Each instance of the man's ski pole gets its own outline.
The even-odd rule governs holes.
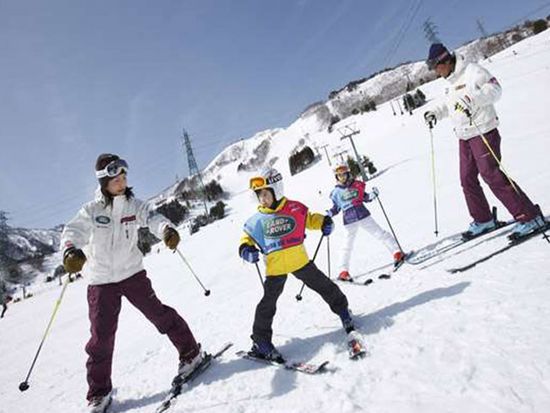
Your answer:
[[[433,124],[430,120],[429,125],[430,138],[431,148],[431,172],[432,176],[433,198],[434,219],[435,227],[434,232],[437,238],[438,234],[438,222],[437,203],[436,186],[435,163],[434,145],[433,138]]]
[[[35,364],[40,353],[42,347],[48,334],[61,303],[64,294],[67,287],[69,283],[69,277],[63,282],[63,286],[59,297],[55,303],[54,309],[51,316],[37,351],[35,355],[28,373],[24,381],[19,384],[19,389],[21,392],[26,391],[29,387],[28,381]]]
[[[181,258],[185,264],[186,264],[190,271],[193,275],[204,291],[204,295],[207,296],[211,295],[210,294],[210,290],[207,290],[202,283],[199,278],[193,270],[192,268],[181,252],[176,247],[176,250],[175,250]]]
[[[326,236],[322,235],[316,248],[315,252],[311,261],[309,262],[314,262],[315,260],[320,247],[323,239]],[[301,301],[302,299],[302,293],[305,287],[305,283],[303,283],[299,293],[296,296],[296,300]]]

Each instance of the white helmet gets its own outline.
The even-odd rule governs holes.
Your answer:
[[[259,175],[250,178],[249,184],[249,188],[255,192],[262,189],[267,188],[272,190],[276,200],[280,200],[284,195],[284,189],[282,180],[283,178],[281,174],[274,168],[269,167],[262,169]]]

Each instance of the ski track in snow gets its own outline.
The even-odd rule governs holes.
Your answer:
[[[274,326],[274,343],[292,360],[330,361],[331,372],[311,377],[240,359],[233,352],[248,348],[254,310],[262,291],[255,268],[236,257],[242,222],[255,211],[249,195],[242,191],[249,174],[237,174],[233,163],[223,171],[222,185],[232,191],[230,215],[191,236],[184,235],[181,249],[212,294],[206,298],[179,258],[162,247],[144,260],[159,298],[182,314],[206,350],[214,351],[228,340],[236,345],[191,385],[169,412],[427,412],[550,412],[550,278],[550,246],[538,237],[462,274],[452,275],[444,271],[492,250],[489,242],[420,270],[418,266],[405,265],[389,281],[377,280],[367,288],[338,284],[347,295],[370,354],[361,361],[349,361],[339,320],[313,292],[306,289],[300,302],[294,298],[302,285],[290,275],[280,300]],[[85,344],[88,338],[86,285],[81,281],[70,284],[24,394],[18,391],[18,384],[25,378],[60,291],[55,287],[42,288],[32,299],[11,305],[1,324],[0,412],[85,412]],[[548,117],[550,74],[550,29],[515,46],[517,57],[508,49],[495,56],[486,65],[503,84],[503,96],[496,106],[501,119],[503,161],[509,173],[546,214],[550,209],[548,154],[550,147]],[[362,131],[355,140],[360,152],[368,154],[383,173],[368,184],[380,187],[380,198],[404,248],[413,249],[434,242],[429,137],[422,119],[422,107],[411,116],[393,117],[388,105],[381,105],[376,112],[347,119]],[[169,341],[124,300],[120,317],[113,367],[113,382],[117,392],[109,413],[152,413],[166,395],[177,366],[177,356]],[[272,143],[273,156],[281,158],[276,165],[284,174],[286,194],[321,212],[327,209],[334,177],[325,160],[291,178],[286,163],[288,152],[306,129],[318,143],[338,144],[337,133],[317,132],[310,120],[300,120],[277,134]],[[448,121],[442,121],[434,128],[440,238],[463,230],[470,223],[458,180],[458,146]],[[385,249],[360,232],[356,239],[351,272],[360,273],[391,259]],[[343,240],[340,215],[330,241],[333,277],[337,273],[338,246]],[[421,87],[430,100],[442,93],[443,83],[439,80]],[[327,248],[323,242],[316,262],[323,271],[327,268]],[[376,202],[368,205],[378,223],[388,227]],[[310,232],[305,243],[312,254],[320,234]],[[497,205],[502,219],[510,217],[487,189],[489,203]]]

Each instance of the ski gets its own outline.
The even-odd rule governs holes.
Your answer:
[[[521,237],[511,238],[509,235],[509,240],[508,244],[482,257],[475,260],[464,266],[450,269],[446,271],[452,274],[463,272],[468,270],[478,265],[479,264],[489,260],[494,257],[505,252],[514,247],[523,243],[524,242],[533,238],[537,235],[543,234],[543,237],[550,243],[549,237],[543,233],[550,228],[550,223],[547,223],[545,226],[540,228],[535,231]]]
[[[227,342],[216,354],[206,354],[203,360],[189,375],[184,378],[178,375],[173,378],[171,390],[161,404],[156,410],[156,413],[164,412],[174,405],[177,400],[177,398],[183,391],[185,385],[190,383],[208,369],[211,365],[213,360],[218,358],[234,344],[229,342]]]
[[[405,257],[400,261],[395,263],[394,261],[393,266],[393,268],[391,272],[379,274],[377,278],[381,280],[384,280],[391,279],[392,274],[396,272],[402,267],[405,262],[407,262],[407,257],[408,257],[414,253],[414,250],[405,254]],[[373,283],[375,281],[371,278],[366,279],[363,283],[357,285],[369,285]]]
[[[258,362],[265,364],[283,368],[287,370],[299,372],[312,375],[320,373],[327,371],[326,367],[330,361],[325,361],[318,364],[314,364],[300,361],[296,362],[286,361],[283,363],[279,363],[275,361],[269,360],[264,358],[260,358],[250,354],[249,352],[240,350],[236,354],[236,355],[247,360]]]

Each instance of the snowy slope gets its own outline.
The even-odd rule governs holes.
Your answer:
[[[336,371],[320,376],[301,375],[237,359],[231,352],[198,380],[191,390],[182,396],[172,412],[355,412],[550,412],[550,301],[550,280],[547,276],[550,263],[550,246],[537,238],[459,276],[444,271],[492,250],[489,242],[423,270],[407,265],[390,281],[378,281],[368,287],[343,285],[372,355],[360,362],[348,361],[339,321],[316,295],[307,289],[301,302],[293,299],[301,284],[289,276],[274,325],[274,343],[292,359],[330,360]],[[206,298],[178,257],[164,249],[146,258],[145,265],[161,299],[182,313],[205,348],[213,351],[225,341],[235,341],[235,349],[248,348],[254,308],[262,292],[254,267],[242,262],[236,255],[242,222],[255,210],[249,194],[243,191],[249,173],[231,171],[223,176],[234,195],[230,201],[231,215],[184,239],[181,249],[212,294]],[[30,300],[11,306],[1,324],[0,412],[83,412],[86,387],[84,346],[88,337],[85,283],[71,283],[30,380],[30,390],[21,394],[16,387],[25,377],[60,290],[47,290]],[[503,151],[505,167],[528,194],[548,213],[550,209],[548,154],[550,147],[548,117],[550,74],[550,30],[516,45],[517,57],[507,50],[493,57],[487,66],[499,79],[505,90],[497,108],[502,120]],[[355,139],[360,152],[368,154],[383,173],[370,183],[381,188],[381,200],[404,248],[417,248],[434,241],[430,165],[429,136],[418,111],[414,116],[394,117],[389,106],[380,106],[378,111],[350,119],[361,132]],[[177,364],[174,348],[132,307],[124,302],[119,324],[112,379],[117,390],[111,412],[152,412],[165,394]],[[304,131],[319,143],[341,144],[337,133],[316,132],[314,125],[293,124],[273,137],[273,151],[282,158],[274,165],[283,171],[288,196],[302,200],[313,210],[326,210],[333,177],[325,160],[291,178],[285,158]],[[446,121],[434,129],[440,238],[464,229],[469,221],[458,180],[457,141]],[[358,234],[351,271],[359,272],[389,260],[387,252],[364,234]],[[339,217],[336,231],[330,239],[334,275],[342,235]],[[442,92],[442,81],[435,81],[423,89],[430,100]],[[316,259],[320,268],[327,269],[326,243]],[[305,243],[312,254],[320,235],[312,232]],[[386,225],[379,206],[371,204],[371,211],[379,224]]]

